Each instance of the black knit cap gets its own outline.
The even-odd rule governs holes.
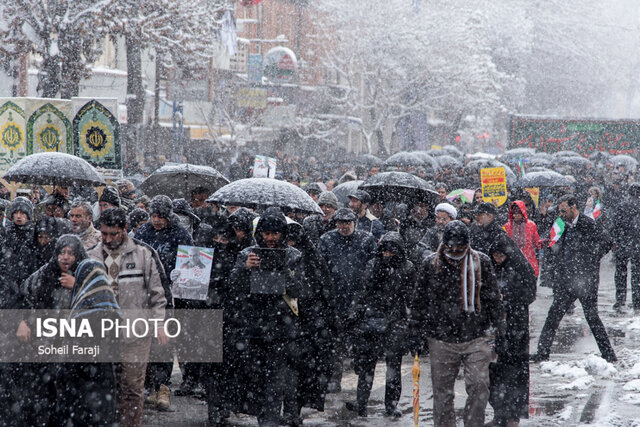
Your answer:
[[[11,204],[8,209],[7,215],[9,219],[12,219],[14,212],[20,211],[27,215],[28,219],[32,221],[33,215],[33,205],[30,200],[24,197],[20,196],[15,198]]]
[[[153,198],[149,204],[149,214],[151,215],[156,214],[163,218],[169,219],[173,212],[173,207],[171,199],[165,195],[158,195]]]
[[[120,207],[120,199],[118,191],[115,187],[107,186],[103,191],[99,199],[99,202],[105,202],[110,204],[116,207]]]
[[[446,225],[443,231],[442,243],[447,246],[461,246],[469,244],[469,234],[468,227],[462,222],[458,220],[454,220],[446,224]]]

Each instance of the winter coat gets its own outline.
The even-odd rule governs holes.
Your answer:
[[[358,353],[376,353],[380,356],[384,351],[396,354],[404,353],[409,301],[412,296],[416,278],[416,272],[412,263],[408,260],[403,241],[399,233],[395,232],[389,232],[382,237],[375,257],[368,262],[362,288],[355,299],[353,312],[356,319],[357,336],[355,342]],[[396,256],[388,258],[383,256],[382,251],[387,246],[391,246]]]
[[[415,247],[413,259],[414,263],[419,262],[415,265],[420,265],[424,258],[437,250],[441,240],[442,229],[437,226],[433,226],[427,230]],[[406,247],[411,248],[411,245]]]
[[[412,250],[421,240],[432,226],[434,221],[432,217],[427,216],[421,220],[417,220],[415,217],[411,216],[406,222],[402,224],[401,231],[407,249]]]
[[[193,240],[190,234],[183,226],[179,225],[177,217],[173,216],[169,221],[168,226],[161,230],[156,230],[150,222],[143,224],[138,230],[135,235],[135,239],[147,244],[153,248],[157,253],[162,264],[164,272],[168,277],[175,268],[176,264],[177,252],[179,245],[194,246]],[[173,300],[170,281],[163,281],[165,296],[170,305]]]
[[[565,292],[578,297],[583,296],[596,297],[598,288],[600,260],[611,248],[613,244],[610,235],[596,225],[594,220],[583,215],[579,215],[575,225],[567,224],[558,242],[551,248],[554,253],[553,263],[556,291]]]
[[[500,226],[498,221],[495,219],[490,224],[480,227],[474,221],[469,228],[470,245],[475,250],[488,255],[491,245],[503,236],[507,236],[505,230]]]
[[[86,250],[88,250],[96,246],[101,240],[101,235],[100,231],[95,228],[93,224],[90,224],[88,228],[82,233],[78,236],[82,242]]]
[[[302,265],[305,279],[309,284],[309,292],[299,300],[299,316],[300,334],[297,344],[298,353],[293,359],[293,365],[297,372],[298,385],[296,389],[297,401],[300,406],[310,407],[322,411],[324,406],[328,382],[333,370],[335,345],[334,341],[337,330],[335,311],[335,300],[332,291],[332,279],[326,262],[320,255],[308,236],[303,235],[294,247],[302,253]]]
[[[377,246],[376,241],[372,235],[363,231],[355,230],[353,234],[346,236],[340,235],[336,229],[323,235],[318,245],[318,252],[327,262],[333,281],[333,293],[336,300],[336,312],[339,317],[346,317],[353,301],[360,291],[363,283],[363,278],[368,261],[375,256]]]
[[[497,346],[498,351],[498,360],[490,365],[490,402],[498,419],[513,419],[522,418],[527,416],[529,398],[529,305],[536,299],[536,284],[537,280],[532,267],[515,243],[506,237],[493,246],[492,251],[496,249],[507,256],[506,260],[501,264],[494,263],[496,277],[502,294],[504,307],[506,315],[506,329],[502,346]]]
[[[523,201],[517,200],[510,205],[517,205],[524,217],[525,227],[525,240],[524,244],[520,249],[532,266],[537,277],[539,273],[539,269],[537,257],[535,250],[543,247],[542,241],[540,239],[536,224],[528,219],[527,210]],[[506,232],[513,240],[514,224],[510,207],[509,212],[509,221],[503,226]]]
[[[367,232],[373,235],[376,241],[378,241],[385,231],[383,224],[374,216],[367,210],[364,216],[360,217],[357,221],[356,225],[356,229]]]
[[[496,279],[491,262],[486,254],[478,253],[480,261],[481,277],[479,294],[480,304],[473,313],[465,312],[462,305],[460,284],[461,268],[460,263],[442,259],[440,268],[437,267],[437,257],[446,257],[437,252],[425,260],[420,270],[414,296],[411,301],[411,314],[412,324],[419,324],[423,339],[427,337],[446,342],[456,343],[467,342],[486,335],[490,327],[494,327],[498,330],[497,335],[502,335],[504,330],[504,312]]]
[[[116,281],[118,302],[122,310],[142,310],[151,318],[164,318],[167,301],[164,290],[163,282],[168,283],[168,278],[165,274],[161,261],[156,251],[148,245],[135,239],[127,237],[120,251],[119,273]],[[102,242],[88,252],[90,257],[103,263],[106,256]]]
[[[321,236],[327,232],[335,229],[335,223],[332,219],[325,223],[320,215],[313,215],[304,219],[303,226],[306,234],[310,240],[314,245],[317,245]]]
[[[611,235],[615,245],[615,252],[617,256],[626,257],[632,255],[637,254],[640,249],[640,217],[637,212],[640,212],[640,199],[630,197],[618,205],[617,211],[613,213],[611,220],[612,220]]]
[[[27,278],[21,286],[21,294],[24,299],[23,306],[26,309],[68,309],[70,305],[72,290],[61,286],[59,280],[62,273],[59,267],[57,259],[52,259],[47,263]]]
[[[22,226],[16,226],[13,222],[8,222],[7,227],[0,229],[0,308],[9,309],[13,309],[17,308],[21,284],[33,273],[37,270],[37,251],[35,241],[35,230],[33,224],[30,222]]]

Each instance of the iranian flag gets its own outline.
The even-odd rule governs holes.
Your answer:
[[[524,164],[522,160],[521,156],[518,157],[518,162],[519,174],[520,178],[524,177],[525,175],[525,171]]]
[[[602,213],[601,208],[601,204],[600,199],[598,199],[594,206],[592,214],[592,216],[594,220],[598,218],[601,214]]]
[[[550,241],[549,245],[550,247],[554,245],[560,238],[565,229],[565,224],[563,220],[559,217],[555,220],[555,221],[552,228],[550,232]]]

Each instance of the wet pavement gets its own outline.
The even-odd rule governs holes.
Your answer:
[[[619,361],[610,365],[599,357],[599,352],[578,303],[574,314],[564,317],[553,345],[550,361],[531,365],[531,376],[529,418],[521,421],[521,426],[618,426],[640,427],[640,316],[635,317],[630,309],[618,314],[612,308],[615,295],[613,280],[613,265],[610,254],[602,261],[599,300],[600,314],[615,348]],[[341,393],[328,395],[325,412],[303,409],[304,426],[413,426],[412,401],[412,358],[406,357],[403,364],[403,390],[399,408],[404,415],[399,419],[391,419],[384,416],[384,389],[385,367],[383,362],[377,364],[374,386],[369,404],[369,418],[360,418],[344,409],[344,402],[355,398],[357,378],[352,370],[344,374]],[[143,426],[206,426],[206,404],[198,399],[171,396],[175,412],[161,413],[145,407]],[[530,307],[531,352],[535,352],[535,347],[552,298],[551,289],[539,287],[537,300]],[[419,426],[432,426],[432,396],[428,357],[421,361]],[[466,395],[461,377],[456,383],[456,412],[461,426],[461,415]],[[232,426],[257,426],[256,418],[242,415],[232,415],[228,423]],[[180,385],[180,372],[175,365],[172,389]],[[492,408],[487,406],[486,423],[492,419]]]

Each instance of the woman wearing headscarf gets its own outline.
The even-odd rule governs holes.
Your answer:
[[[536,284],[537,280],[532,267],[525,257],[511,239],[503,236],[491,245],[490,254],[495,269],[495,273],[502,296],[506,317],[506,331],[502,344],[497,346],[498,360],[490,366],[490,403],[494,409],[495,419],[488,425],[506,427],[516,427],[520,418],[528,418],[529,384],[529,305],[536,299]]]
[[[67,367],[57,364],[32,364],[23,378],[25,389],[29,391],[29,409],[24,411],[26,425],[45,425],[53,419],[58,420],[53,424],[66,425],[68,420],[75,421],[73,425],[108,425],[115,422],[115,399],[107,399],[104,395],[88,394],[86,388],[81,390],[71,388],[77,378],[71,376],[66,373]],[[71,305],[74,287],[85,282],[83,275],[77,275],[78,265],[88,257],[80,239],[74,235],[63,235],[57,240],[51,259],[24,282],[21,287],[22,309],[68,309]],[[113,374],[111,365],[93,365],[94,384],[107,384]],[[19,326],[17,334],[18,340],[29,341],[31,331],[26,322],[22,321]],[[74,399],[82,399],[92,406],[91,410],[84,412]],[[72,399],[74,404],[60,405],[66,399]],[[110,383],[115,386],[115,376]],[[115,302],[115,296],[108,301]]]

